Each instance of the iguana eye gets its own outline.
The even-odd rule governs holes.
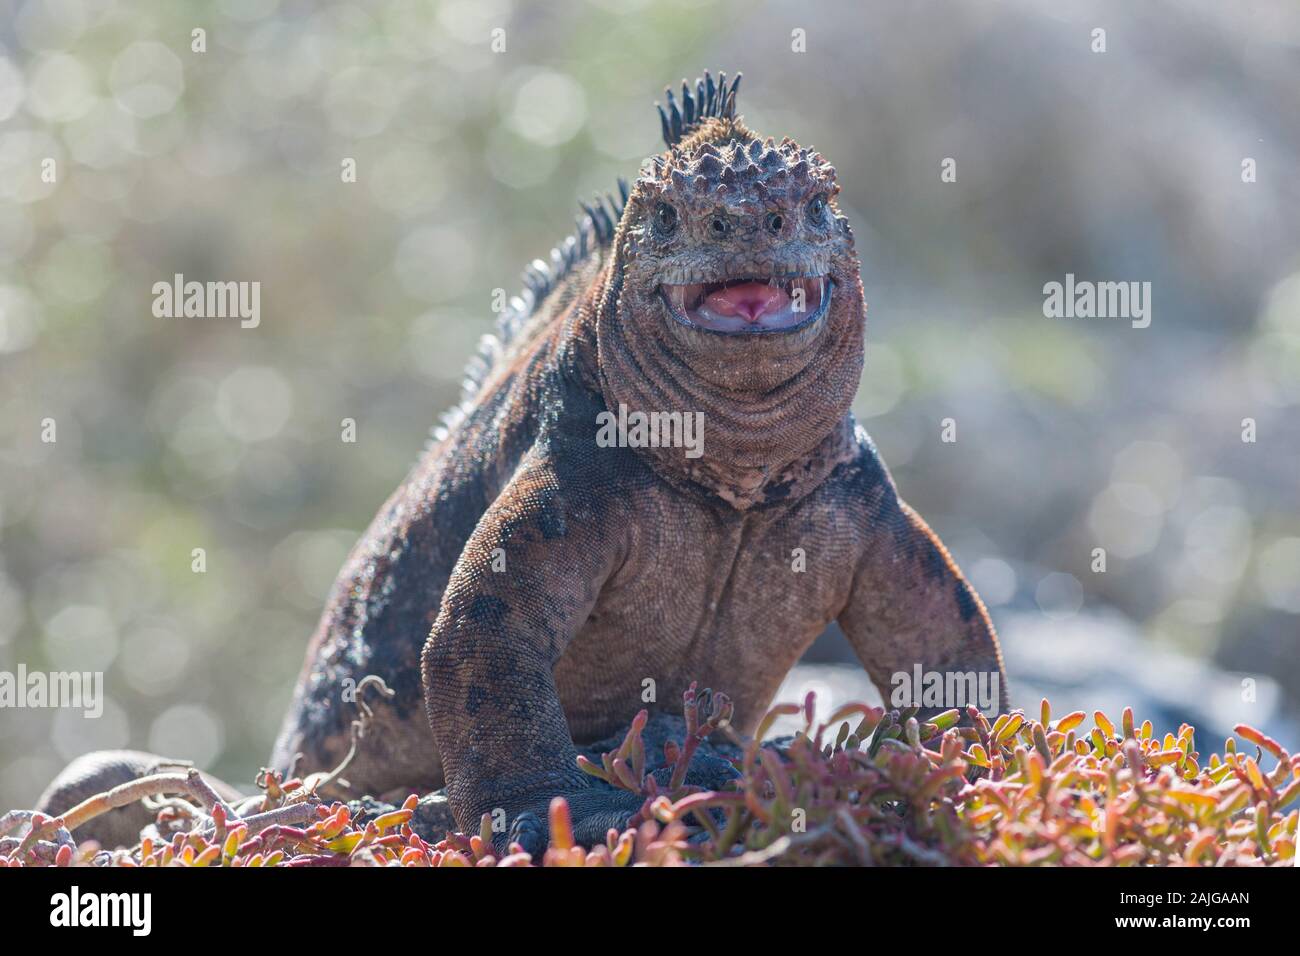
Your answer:
[[[809,219],[815,223],[820,223],[823,219],[827,204],[825,195],[818,195],[811,200],[807,208]]]
[[[678,224],[678,218],[676,210],[669,204],[660,201],[654,212],[654,219],[658,232],[664,236],[670,235],[675,231]]]

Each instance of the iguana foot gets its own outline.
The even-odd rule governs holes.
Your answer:
[[[646,804],[645,796],[599,783],[589,789],[561,794],[568,804],[575,843],[588,847],[604,843],[610,828],[621,832]],[[543,805],[541,801],[530,801],[528,808],[516,814],[504,839],[498,838],[498,850],[507,850],[510,845],[517,843],[536,860],[540,861],[550,843],[549,811],[550,798]],[[741,775],[727,759],[699,754],[693,759],[683,784],[710,790],[722,790]],[[672,767],[662,767],[651,774],[662,792],[666,793],[671,781]]]
[[[506,846],[517,844],[527,853],[539,861],[544,854],[548,844],[548,825],[532,811],[525,811],[515,816],[505,841]]]
[[[568,804],[575,844],[589,847],[604,843],[610,828],[621,832],[644,805],[645,797],[628,791],[618,790],[603,784],[599,787],[561,794]],[[550,797],[543,801],[530,801],[525,809],[515,815],[507,834],[498,840],[498,850],[507,850],[511,844],[517,843],[539,863],[550,844]]]

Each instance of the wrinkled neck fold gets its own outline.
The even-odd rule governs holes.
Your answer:
[[[849,409],[858,386],[863,362],[863,332],[860,287],[856,304],[850,299],[828,313],[822,324],[780,335],[725,335],[669,325],[651,302],[631,316],[622,299],[600,316],[597,331],[601,385],[607,406],[646,413],[699,414],[704,436],[698,457],[689,457],[681,447],[638,447],[664,479],[744,510],[769,502],[800,497],[815,488],[839,464],[852,456],[854,441]]]

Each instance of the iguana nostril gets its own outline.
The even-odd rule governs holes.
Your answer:
[[[724,219],[720,217],[715,217],[711,223],[711,231],[715,237],[724,237],[729,231],[729,223]]]
[[[783,226],[783,218],[780,214],[774,213],[770,213],[767,218],[767,224],[769,231],[775,234],[779,234]]]

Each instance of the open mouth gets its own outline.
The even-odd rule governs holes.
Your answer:
[[[830,301],[833,283],[828,275],[787,277],[737,278],[714,283],[664,284],[659,288],[673,317],[687,325],[719,332],[747,334],[795,330],[811,323],[824,313]]]

